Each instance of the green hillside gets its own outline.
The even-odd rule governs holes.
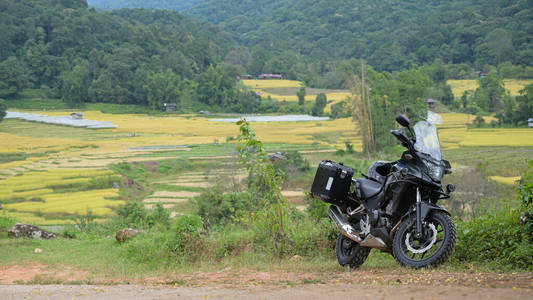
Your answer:
[[[453,0],[449,1],[427,0],[386,0],[382,1],[364,0],[229,0],[225,1],[205,0],[186,13],[199,19],[219,24],[223,30],[230,32],[236,40],[248,47],[260,46],[270,52],[281,53],[285,50],[321,61],[352,58],[365,58],[369,64],[380,70],[396,70],[408,67],[413,63],[422,64],[440,58],[447,64],[469,63],[480,68],[486,64],[497,65],[507,60],[516,65],[533,65],[533,2],[529,0]]]
[[[199,84],[207,70],[211,70],[209,76],[228,76],[235,80],[230,70],[215,67],[233,47],[232,39],[212,25],[201,24],[174,11],[152,11],[140,9],[123,10],[118,13],[99,12],[88,8],[85,0],[5,0],[0,3],[0,31],[3,35],[0,51],[0,98],[15,99],[24,89],[31,88],[41,90],[41,98],[60,98],[74,105],[86,102],[106,102],[140,104],[157,108],[165,102],[196,98],[196,92],[205,90]],[[236,83],[229,82],[224,93],[229,94]]]

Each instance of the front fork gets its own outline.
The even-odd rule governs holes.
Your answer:
[[[417,186],[416,193],[416,235],[418,238],[421,237],[422,233],[422,216],[421,201],[421,197],[420,192],[418,187]]]

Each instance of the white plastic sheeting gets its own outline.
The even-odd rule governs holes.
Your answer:
[[[322,121],[329,120],[329,117],[316,117],[308,115],[282,115],[278,116],[242,116],[249,122],[286,122],[307,121]],[[208,121],[223,122],[234,123],[240,120],[240,118],[225,118],[223,119],[211,119]]]
[[[66,116],[52,116],[35,114],[31,113],[15,112],[8,111],[5,117],[7,119],[20,119],[28,121],[40,122],[50,124],[69,126],[76,127],[98,129],[117,128],[118,126],[108,121],[100,121],[84,119],[73,119],[70,115]]]

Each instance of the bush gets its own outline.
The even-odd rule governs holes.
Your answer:
[[[236,192],[225,193],[224,189],[219,185],[215,186],[215,187],[208,189],[199,196],[196,200],[198,208],[198,213],[207,223],[214,224],[224,224],[233,221],[238,212],[244,211],[246,212],[250,212],[258,208],[261,203],[255,203],[250,199],[250,195],[246,192]]]
[[[117,210],[117,214],[119,219],[118,224],[123,227],[148,228],[152,227],[159,224],[159,225],[168,226],[170,218],[170,213],[159,203],[157,203],[154,209],[150,211],[146,210],[144,206],[141,202],[134,201],[128,202]]]
[[[95,221],[95,217],[91,210],[87,208],[87,212],[85,216],[81,215],[77,217],[76,216],[75,222],[81,232],[88,232],[94,229],[96,225]]]
[[[207,240],[202,232],[203,225],[200,217],[195,215],[184,215],[175,220],[170,230],[159,230],[140,235],[139,237],[128,242],[124,246],[123,252],[126,257],[140,264],[145,264],[152,268],[157,268],[162,265],[166,265],[178,263],[193,262],[204,255],[207,251],[213,251],[207,246]]]
[[[454,257],[460,260],[485,262],[492,266],[518,269],[533,270],[533,207],[532,203],[533,195],[533,161],[531,161],[528,169],[522,176],[518,199],[521,204],[519,209],[504,208],[495,214],[486,215],[468,222],[458,223],[458,236],[459,240]]]
[[[459,241],[455,251],[454,258],[463,261],[474,261],[486,263],[494,267],[501,267],[513,269],[517,268],[520,269],[533,270],[533,247],[531,235],[520,221],[520,216],[519,211],[515,210],[510,212],[500,212],[495,215],[486,215],[468,222],[463,222],[458,224],[458,237]]]
[[[273,165],[275,169],[282,178],[283,184],[286,185],[293,183],[301,178],[301,174],[306,172],[310,170],[310,166],[308,161],[297,151],[288,151],[281,154],[286,158],[273,161]]]
[[[17,222],[17,220],[9,216],[4,213],[0,214],[0,237],[7,235],[7,231],[13,227]]]
[[[328,217],[327,213],[329,206],[329,204],[319,199],[314,198],[307,194],[305,199],[307,203],[307,210],[309,217],[318,220],[323,219]]]

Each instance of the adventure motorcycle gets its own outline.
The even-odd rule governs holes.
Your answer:
[[[442,175],[451,173],[451,164],[443,159],[436,127],[427,121],[421,121],[411,128],[409,119],[402,115],[398,115],[395,120],[408,130],[411,137],[403,130],[391,130],[391,132],[407,150],[397,162],[376,162],[370,167],[367,175],[362,174],[364,178],[353,179],[353,169],[346,167],[342,164],[326,160],[320,163],[311,190],[311,195],[331,204],[328,214],[340,230],[336,245],[337,260],[341,266],[359,267],[369,255],[371,248],[376,248],[391,253],[400,264],[417,268],[440,265],[450,258],[456,246],[457,236],[456,228],[448,212],[437,204],[438,200],[450,198],[450,194],[455,190],[455,186],[449,183],[444,191],[442,184]]]

